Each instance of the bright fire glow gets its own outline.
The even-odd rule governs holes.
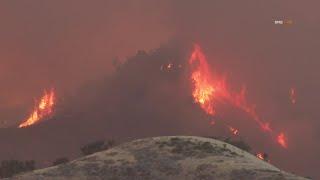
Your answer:
[[[257,152],[256,157],[262,160],[265,160],[264,154],[262,153],[258,153]]]
[[[277,141],[282,147],[287,148],[288,146],[287,139],[285,135],[283,135],[285,134],[281,132],[277,137]]]
[[[55,93],[53,89],[49,91],[45,91],[38,104],[30,115],[24,122],[19,125],[19,128],[24,128],[32,125],[39,122],[44,118],[47,117],[52,114],[55,103]]]
[[[209,69],[205,55],[201,52],[200,46],[196,45],[195,44],[194,50],[189,61],[190,64],[196,64],[191,75],[191,78],[193,82],[194,88],[192,94],[195,102],[198,103],[205,112],[210,115],[214,115],[215,111],[213,103],[215,102],[214,98],[215,99],[219,90],[223,90],[218,88],[217,84],[214,84],[212,80],[210,78],[212,77],[210,73]]]
[[[238,135],[239,134],[239,130],[232,127],[229,127],[230,132],[234,135]]]
[[[216,114],[215,107],[218,101],[226,102],[240,109],[248,114],[259,126],[263,131],[268,133],[273,134],[273,130],[271,128],[269,123],[262,120],[256,111],[255,105],[248,103],[246,96],[246,89],[244,86],[240,92],[234,92],[230,91],[227,87],[225,79],[217,77],[213,77],[208,65],[206,57],[202,51],[199,45],[196,44],[189,60],[189,62],[191,69],[191,78],[193,87],[192,91],[192,95],[195,102],[199,104],[202,109],[208,114],[212,116]],[[238,130],[232,130],[229,128],[235,135],[238,134]],[[282,147],[286,147],[278,139],[277,141]]]

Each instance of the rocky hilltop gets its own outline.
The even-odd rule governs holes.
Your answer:
[[[280,180],[284,179],[291,180],[302,180],[307,179],[283,171],[264,161],[236,147],[221,141],[207,138],[188,136],[169,136],[167,137],[159,137],[137,140],[127,143],[121,145],[105,151],[96,153],[73,161],[68,163],[19,175],[10,179],[15,180],[19,179],[26,180],[40,180],[44,179],[65,180],[98,180],[102,179],[109,180],[215,180],[219,179],[228,180],[253,180],[257,179],[266,180]]]

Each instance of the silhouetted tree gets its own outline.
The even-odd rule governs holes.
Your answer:
[[[97,152],[109,149],[110,148],[115,145],[115,141],[113,140],[109,140],[107,141],[97,141],[90,143],[86,145],[81,148],[81,151],[83,155],[89,155],[94,153]]]
[[[54,166],[67,163],[68,161],[69,163],[69,159],[65,157],[60,158],[56,159],[53,163],[53,167]]]
[[[251,147],[246,142],[242,140],[234,140],[229,137],[225,138],[224,137],[212,136],[203,136],[207,138],[211,138],[213,139],[222,141],[237,147],[245,151],[249,152],[251,151]],[[268,156],[267,153],[266,156]]]
[[[267,153],[263,153],[262,156],[263,156],[263,160],[266,160],[264,161],[269,162],[269,155]]]

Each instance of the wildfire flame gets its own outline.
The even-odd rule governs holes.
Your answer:
[[[234,135],[238,135],[239,134],[239,130],[235,128],[231,127],[229,127],[230,132]]]
[[[191,78],[193,87],[192,91],[192,95],[195,102],[199,104],[202,109],[208,114],[212,116],[216,114],[215,108],[216,102],[221,101],[226,102],[240,109],[248,114],[259,126],[264,132],[268,132],[273,134],[273,130],[271,128],[269,123],[262,120],[256,111],[255,105],[248,103],[246,96],[246,89],[247,88],[243,87],[240,92],[233,92],[228,89],[224,78],[214,77],[214,80],[208,65],[206,57],[202,51],[199,45],[195,44],[194,49],[190,57],[189,62],[191,69]],[[234,135],[238,134],[238,130],[229,128]],[[283,141],[276,140],[283,147],[285,147]],[[283,138],[281,139],[287,139],[282,134]]]
[[[27,119],[19,125],[19,128],[24,128],[32,125],[39,122],[44,118],[47,117],[52,114],[55,103],[55,93],[53,89],[49,90],[51,91],[45,91],[39,102],[35,107],[33,111]]]
[[[262,160],[265,160],[264,154],[262,153],[258,153],[257,152],[256,157]]]
[[[282,147],[287,148],[288,146],[287,139],[283,132],[281,132],[277,137],[277,141]]]
[[[198,103],[205,112],[210,115],[214,115],[215,114],[215,110],[213,104],[217,91],[217,87],[215,86],[210,78],[211,76],[205,55],[201,52],[200,46],[196,45],[195,44],[194,50],[189,61],[190,65],[198,61],[198,63],[191,75],[191,78],[194,84],[193,83],[194,87],[192,94],[195,102]]]

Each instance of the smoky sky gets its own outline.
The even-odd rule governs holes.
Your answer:
[[[1,29],[0,33],[1,41],[0,45],[1,57],[1,94],[1,109],[7,110],[8,106],[22,113],[25,106],[32,106],[33,98],[39,96],[44,89],[52,86],[62,91],[70,91],[85,81],[110,73],[110,66],[113,58],[124,58],[132,54],[139,49],[148,49],[159,46],[160,42],[165,42],[169,39],[171,31],[168,27],[166,13],[167,9],[165,3],[137,2],[97,1],[88,3],[87,1],[47,1],[31,1],[27,2],[13,1],[1,1]],[[16,119],[15,115],[2,115],[1,119]]]
[[[115,58],[121,61],[135,54],[139,50],[151,50],[173,41],[196,42],[201,45],[213,70],[226,75],[230,83],[236,88],[244,84],[247,86],[249,100],[256,104],[258,112],[278,130],[282,130],[289,135],[290,156],[286,157],[286,152],[281,150],[271,150],[285,159],[296,155],[294,163],[301,163],[290,170],[300,172],[304,175],[317,175],[317,170],[320,146],[317,142],[320,136],[318,106],[320,102],[319,89],[319,45],[320,15],[317,8],[320,4],[316,1],[255,1],[251,0],[237,1],[188,0],[168,1],[150,1],[146,0],[130,1],[89,1],[81,0],[61,1],[49,1],[33,0],[29,1],[3,0],[0,4],[0,80],[2,84],[0,88],[0,121],[6,126],[15,124],[27,115],[31,109],[35,98],[41,95],[43,89],[53,87],[61,94],[67,93],[71,94],[76,92],[78,88],[89,82],[115,73],[112,63]],[[297,91],[297,106],[290,106],[288,92],[293,86]],[[274,25],[273,20],[291,19],[294,23],[290,26]],[[290,161],[277,162],[281,166],[289,167]],[[315,167],[306,170],[302,167]]]

